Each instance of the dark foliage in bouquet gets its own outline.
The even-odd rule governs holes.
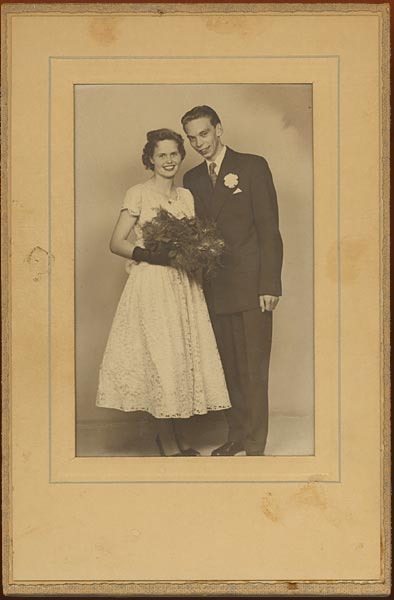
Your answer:
[[[225,244],[215,224],[195,217],[178,219],[164,209],[160,209],[155,217],[150,221],[143,224],[142,229],[144,243],[147,249],[153,249],[160,243],[170,244],[172,248],[170,255],[170,263],[172,267],[183,270],[191,277],[198,279],[202,276],[206,279],[212,279],[222,265],[222,261],[225,251]]]

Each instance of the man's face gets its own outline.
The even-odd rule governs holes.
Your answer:
[[[221,124],[219,123],[215,126],[213,126],[209,117],[203,117],[191,121],[185,125],[185,132],[193,149],[197,151],[205,160],[214,160],[223,146],[221,140],[221,136],[223,132]]]

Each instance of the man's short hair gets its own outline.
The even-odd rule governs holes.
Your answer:
[[[189,122],[197,119],[202,118],[208,117],[214,127],[221,122],[219,117],[215,110],[210,107],[206,105],[200,105],[202,106],[197,106],[185,113],[181,120],[182,125],[184,129]]]

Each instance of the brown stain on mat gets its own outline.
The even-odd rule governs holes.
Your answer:
[[[269,492],[264,496],[262,498],[261,505],[261,509],[264,515],[270,520],[275,523],[280,520],[280,510],[278,505],[276,501],[272,496],[273,495]]]
[[[324,479],[325,475],[324,474],[316,473],[317,474],[313,474],[308,477],[308,481],[313,482],[318,482],[323,481],[324,483]]]
[[[340,278],[342,284],[350,283],[356,280],[359,275],[362,271],[367,259],[367,250],[368,244],[366,240],[361,238],[360,239],[354,238],[353,239],[345,238],[340,241]],[[338,281],[338,247],[336,242],[331,247],[328,253],[326,265],[326,272],[331,281]]]
[[[312,484],[307,484],[302,487],[294,496],[295,502],[301,505],[303,505],[321,509],[323,510],[327,509],[327,500],[324,494],[316,485]]]
[[[119,29],[119,17],[106,17],[92,17],[88,27],[89,33],[92,38],[101,45],[108,46],[112,44],[118,40],[120,36]]]
[[[31,267],[32,277],[34,282],[39,282],[42,276],[48,274],[49,259],[48,252],[44,249],[39,246],[35,246],[27,256],[26,255],[25,262]],[[55,257],[51,256],[50,258],[52,262]]]
[[[136,542],[140,540],[142,532],[138,529],[131,529],[130,532],[130,536],[129,538],[132,542]]]
[[[243,37],[256,34],[257,30],[255,21],[249,17],[244,17],[239,15],[235,16],[228,15],[226,16],[210,16],[206,17],[205,22],[207,29],[216,33],[225,35],[236,33]],[[259,31],[261,31],[261,20],[259,23]]]
[[[354,519],[352,513],[348,510],[340,508],[328,500],[324,490],[317,484],[311,482],[301,487],[293,496],[293,502],[295,506],[318,510],[322,513],[329,524],[337,528],[343,527],[345,523],[351,522]]]
[[[96,553],[96,558],[97,558],[101,555],[111,555],[112,553],[110,549],[108,548],[106,544],[102,543],[98,543],[94,546]]]
[[[39,532],[40,534],[44,533],[46,534],[51,529],[47,526],[34,525],[36,526],[29,527],[23,531],[22,531],[18,537],[20,539],[33,535],[37,534]]]
[[[31,456],[31,452],[30,451],[26,451],[22,453],[22,457],[24,462],[26,463],[30,460]]]
[[[299,587],[298,586],[296,583],[292,582],[287,582],[287,589],[290,590],[295,590]]]

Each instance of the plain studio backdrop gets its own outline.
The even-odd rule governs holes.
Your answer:
[[[95,406],[99,367],[115,311],[126,280],[125,260],[110,253],[109,242],[126,190],[133,185],[146,180],[152,173],[144,168],[141,157],[147,131],[167,127],[183,134],[180,120],[183,114],[195,105],[208,104],[218,112],[224,128],[223,142],[237,151],[258,154],[266,158],[272,171],[278,199],[281,232],[284,244],[283,295],[275,312],[269,390],[271,423],[281,416],[281,423],[297,419],[304,424],[302,434],[310,453],[313,449],[313,213],[312,90],[310,85],[267,84],[249,85],[131,85],[75,85],[75,183],[76,279],[75,283],[76,333],[76,393],[78,454],[123,453],[116,445],[120,430],[127,430],[137,415]],[[271,445],[272,453],[298,454],[297,445],[293,449],[284,428],[282,442],[279,428]],[[200,158],[185,139],[186,157],[175,180],[181,186],[183,173],[200,162]],[[201,429],[209,416],[196,418]]]

